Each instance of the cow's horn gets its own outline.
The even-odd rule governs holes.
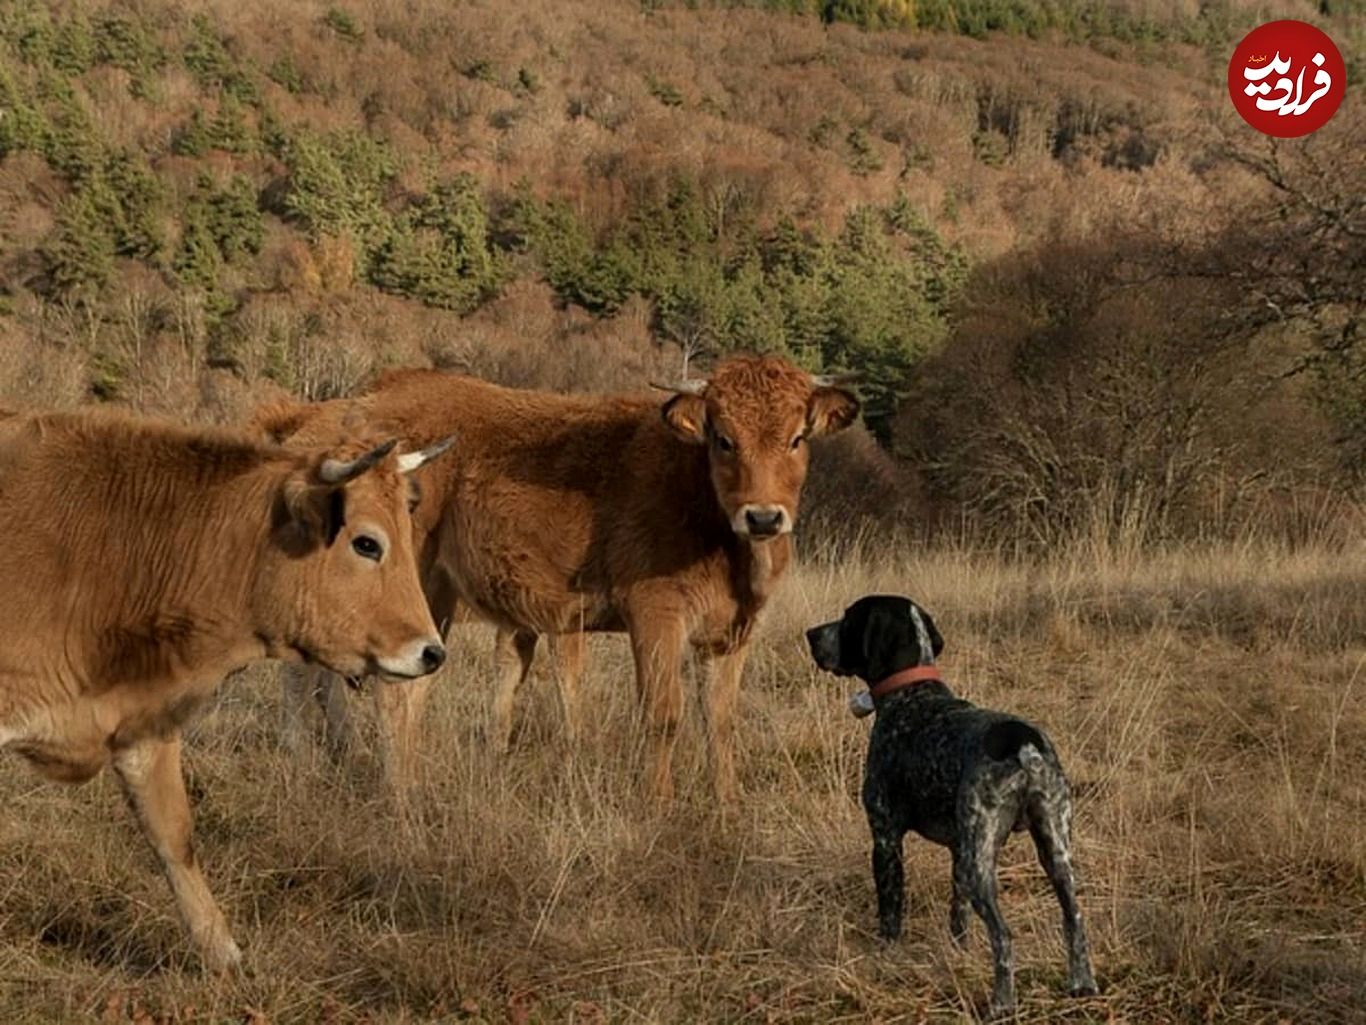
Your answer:
[[[707,378],[690,378],[671,384],[663,384],[651,381],[651,387],[664,391],[682,394],[701,395],[705,390],[709,382]]]
[[[404,453],[398,456],[398,466],[401,473],[411,473],[432,459],[442,454],[452,446],[457,436],[453,434],[419,451],[410,453]]]
[[[348,461],[333,459],[324,460],[319,471],[320,479],[327,484],[341,484],[351,481],[371,468],[387,455],[396,445],[398,439],[391,439],[354,460]]]
[[[846,384],[856,383],[861,380],[861,374],[855,370],[830,374],[811,374],[811,381],[814,387],[835,387]]]

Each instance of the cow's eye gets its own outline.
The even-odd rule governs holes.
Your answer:
[[[382,557],[383,548],[379,541],[367,535],[359,535],[352,541],[352,548],[359,556],[379,562]]]
[[[719,433],[715,435],[717,447],[724,453],[733,453],[735,450],[735,445],[733,441],[724,435]]]
[[[790,444],[790,450],[794,451],[798,450],[805,439],[805,434],[798,433],[792,440]]]

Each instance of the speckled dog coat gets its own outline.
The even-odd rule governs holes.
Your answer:
[[[1061,906],[1068,957],[1068,986],[1076,996],[1096,993],[1083,925],[1075,894],[1075,876],[1070,854],[1070,791],[1055,749],[1041,730],[1018,717],[978,708],[952,694],[933,663],[944,643],[929,614],[905,597],[868,596],[851,605],[840,620],[812,628],[806,635],[817,666],[838,675],[859,677],[871,685],[850,703],[856,716],[876,712],[865,768],[863,800],[873,838],[873,873],[878,896],[880,933],[889,940],[900,936],[904,893],[901,844],[909,829],[950,849],[954,862],[949,931],[957,944],[967,941],[969,903],[983,920],[989,932],[994,958],[993,1014],[1009,1013],[1015,1006],[1011,934],[1002,917],[997,898],[997,852],[1012,831],[1029,830]]]

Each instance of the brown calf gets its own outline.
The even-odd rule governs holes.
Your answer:
[[[0,745],[20,754],[53,779],[80,783],[111,763],[174,891],[181,915],[207,966],[223,970],[241,955],[195,861],[190,813],[180,769],[180,726],[228,672],[264,656],[313,661],[350,676],[373,672],[416,678],[439,667],[445,652],[421,591],[416,571],[405,469],[416,469],[428,454],[393,456],[393,441],[372,448],[351,443],[326,451],[287,450],[224,431],[194,430],[120,417],[56,413],[0,418],[0,514],[17,571],[0,577]]]

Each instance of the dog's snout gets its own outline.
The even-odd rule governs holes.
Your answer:
[[[443,646],[439,644],[429,644],[423,648],[421,655],[422,664],[427,673],[434,672],[442,666],[446,658],[446,652]]]
[[[838,635],[839,622],[821,625],[811,628],[805,633],[813,659],[820,669],[829,671],[839,667],[839,652]]]

